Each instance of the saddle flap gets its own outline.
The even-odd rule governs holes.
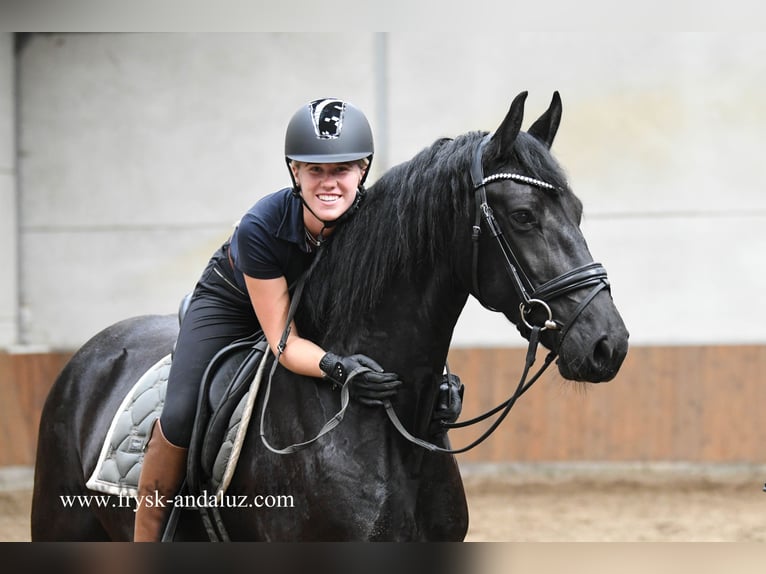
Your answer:
[[[207,409],[198,408],[198,419],[195,423],[199,429],[206,429],[199,439],[199,463],[202,474],[208,480],[214,476],[214,466],[220,454],[222,444],[227,443],[227,436],[232,432],[231,428],[234,412],[239,408],[250,387],[268,346],[264,339],[246,348],[234,348],[220,363],[217,369],[209,375],[210,383],[204,399]],[[209,416],[204,417],[206,411]]]

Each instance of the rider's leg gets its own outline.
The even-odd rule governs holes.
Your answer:
[[[186,472],[187,448],[177,446],[169,442],[163,433],[160,421],[158,419],[153,426],[150,439],[146,445],[138,487],[138,504],[135,517],[134,542],[151,542],[160,540],[169,511],[172,506],[169,502],[178,493]]]
[[[173,497],[178,493],[186,472],[186,456],[193,429],[200,384],[207,365],[219,350],[236,340],[251,335],[259,328],[247,295],[232,289],[233,278],[226,258],[220,251],[214,256],[196,286],[180,331],[167,384],[165,400],[160,420],[154,427],[150,440],[147,444],[139,482],[139,495],[150,497],[161,494],[167,499]],[[134,531],[134,540],[160,540],[163,525],[172,507],[168,505],[154,509],[143,508],[139,504]],[[223,280],[218,273],[222,273],[228,277]]]

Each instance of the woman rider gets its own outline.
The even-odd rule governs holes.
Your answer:
[[[334,99],[321,99],[301,107],[292,117],[286,132],[285,155],[294,185],[262,198],[244,215],[232,236],[213,256],[195,287],[178,339],[168,382],[163,412],[153,428],[146,448],[138,488],[141,495],[157,492],[168,500],[176,494],[185,476],[187,451],[191,437],[199,386],[207,364],[220,349],[236,340],[262,330],[272,350],[276,350],[286,322],[290,300],[288,286],[300,277],[312,260],[318,242],[331,233],[339,219],[357,208],[374,149],[371,129],[363,113],[350,103]],[[401,383],[395,374],[385,373],[373,360],[361,355],[342,357],[326,351],[311,341],[301,337],[293,325],[280,359],[283,366],[298,374],[344,382],[346,375],[361,364],[375,369],[362,375],[354,396],[369,404],[392,396]],[[133,539],[139,541],[158,541],[170,508],[138,506]]]
[[[198,392],[205,369],[214,355],[228,344],[262,330],[272,351],[276,351],[286,323],[290,301],[289,288],[309,266],[320,242],[336,229],[336,224],[352,214],[362,200],[364,183],[374,153],[371,128],[363,113],[350,103],[335,99],[320,99],[303,106],[292,116],[286,131],[285,154],[293,185],[262,198],[243,216],[230,239],[212,257],[196,285],[178,337],[161,416],[154,425],[145,452],[138,487],[139,494],[151,498],[156,494],[167,500],[176,496],[185,475],[187,453],[193,428]],[[385,372],[374,360],[363,355],[339,356],[300,336],[293,324],[279,361],[286,368],[298,374],[344,383],[348,373],[361,365],[372,368],[354,379],[351,396],[368,406],[380,405],[383,399],[393,397],[401,383],[397,374]],[[135,516],[134,541],[159,541],[171,505],[150,507],[139,503]]]

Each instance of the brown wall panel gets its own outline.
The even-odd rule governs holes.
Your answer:
[[[494,435],[474,450],[457,456],[460,462],[605,461],[653,461],[766,463],[766,425],[761,418],[766,406],[766,346],[681,346],[677,347],[632,347],[620,373],[612,382],[593,385],[564,381],[553,367],[523,396]],[[0,465],[33,465],[39,417],[48,389],[71,353],[9,354],[0,352]],[[474,416],[505,400],[517,384],[525,354],[525,349],[454,349],[450,354],[450,367],[466,384],[463,419]],[[452,446],[463,446],[477,436],[487,425],[483,423],[473,429],[451,431]]]
[[[766,391],[763,374],[766,370],[766,346],[680,346],[676,347],[636,347],[631,349],[619,375],[612,382],[593,385],[564,381],[553,367],[522,398],[490,441],[459,457],[461,461],[672,461],[695,462],[766,462],[766,423],[761,420],[766,403]],[[463,417],[468,418],[488,409],[510,393],[519,376],[524,358],[522,349],[454,349],[450,355],[450,367],[466,383]],[[451,431],[453,446],[462,446],[479,433],[469,430]]]
[[[0,351],[0,466],[15,465],[32,465],[34,461],[40,414],[49,389],[58,374],[72,353],[11,354]]]

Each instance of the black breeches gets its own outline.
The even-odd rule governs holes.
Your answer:
[[[234,341],[250,336],[260,328],[248,296],[237,284],[227,256],[228,244],[214,254],[195,287],[189,307],[181,326],[167,385],[166,395],[161,418],[162,429],[168,440],[177,446],[188,447],[190,442],[201,380],[208,363],[218,351]]]

